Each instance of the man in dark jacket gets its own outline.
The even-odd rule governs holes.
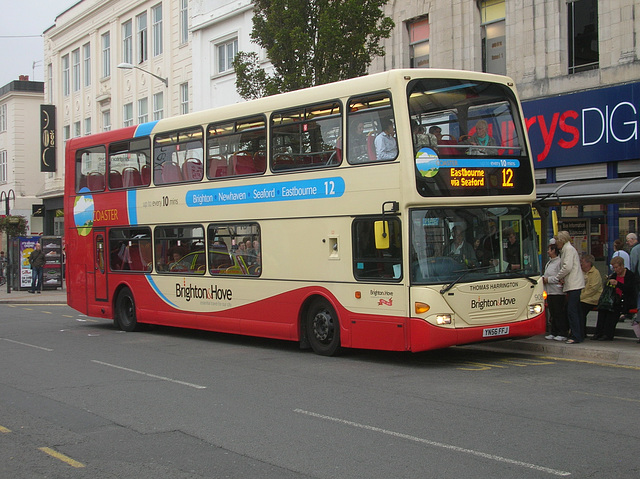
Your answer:
[[[29,293],[33,294],[37,291],[38,294],[40,294],[42,289],[43,271],[43,267],[46,262],[46,258],[44,253],[41,248],[41,244],[36,242],[35,248],[32,252],[29,257],[29,262],[31,266],[32,272],[32,284]]]

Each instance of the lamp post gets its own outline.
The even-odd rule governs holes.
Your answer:
[[[15,193],[13,189],[9,189],[6,193],[4,191],[0,192],[0,204],[5,200],[5,213],[11,225],[19,223],[19,219],[15,217],[15,223],[10,216],[10,200],[13,200],[15,206]],[[7,293],[11,293],[11,267],[12,251],[10,243],[11,238],[10,236],[9,229],[7,229],[7,265],[6,267]]]
[[[126,70],[136,69],[148,74],[163,82],[167,88],[168,86],[168,78],[166,78],[162,77],[142,68],[137,66],[130,63],[121,63],[117,65],[117,68],[122,69],[128,69]]]

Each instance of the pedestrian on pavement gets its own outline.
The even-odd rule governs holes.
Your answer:
[[[628,253],[624,249],[624,245],[623,241],[618,237],[613,244],[614,252],[611,258],[619,256],[623,258],[626,269],[630,269],[630,258]],[[610,272],[614,271],[611,268]]]
[[[640,244],[638,241],[638,236],[634,233],[629,233],[626,237],[626,242],[629,248],[630,248],[629,253],[630,258],[629,265],[630,263],[629,270],[635,274],[636,281],[640,280]],[[636,309],[640,310],[640,294],[636,301]]]
[[[624,260],[620,257],[615,257],[610,261],[614,271],[609,277],[607,284],[615,288],[615,299],[613,305],[612,310],[599,310],[595,335],[590,339],[599,340],[613,340],[615,335],[615,331],[620,315],[627,312],[636,305],[637,291],[636,278],[633,272],[629,270],[624,266]]]
[[[595,257],[590,254],[585,254],[581,259],[581,268],[583,272],[585,281],[585,286],[580,296],[580,302],[582,318],[582,326],[586,337],[586,331],[587,317],[588,313],[596,308],[603,289],[602,278],[600,273],[594,265],[595,261]]]
[[[38,242],[29,257],[29,264],[31,265],[32,273],[32,283],[31,288],[28,292],[32,294],[36,292],[40,295],[42,288],[43,272],[43,268],[46,262],[46,258],[44,253],[41,248],[41,244]]]
[[[547,312],[549,328],[549,334],[545,335],[545,339],[563,341],[567,341],[569,326],[566,311],[566,296],[560,284],[546,283],[544,288],[547,292]],[[555,239],[552,238],[547,250],[549,258],[544,270],[543,277],[547,279],[556,275],[561,267],[561,261]]]
[[[567,312],[570,329],[570,338],[565,342],[568,344],[576,344],[584,341],[584,332],[582,329],[582,324],[580,304],[580,296],[581,292],[584,287],[584,277],[581,269],[579,256],[576,250],[571,243],[571,235],[566,231],[560,231],[556,238],[556,245],[560,251],[561,263],[561,268],[555,276],[548,278],[543,278],[544,283],[562,284],[563,291],[567,294]]]

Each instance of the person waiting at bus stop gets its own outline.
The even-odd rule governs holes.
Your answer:
[[[588,313],[596,308],[599,299],[603,289],[602,280],[600,273],[594,265],[595,263],[595,257],[590,254],[586,254],[581,259],[581,268],[584,274],[585,282],[585,286],[581,294],[580,299],[582,326],[586,336],[586,326]]]
[[[636,306],[637,287],[636,282],[636,275],[624,266],[624,260],[620,257],[615,257],[610,261],[614,271],[610,276],[604,288],[615,287],[613,304],[609,307],[605,308],[601,305],[599,307],[595,335],[590,339],[597,340],[613,340],[615,335],[615,329],[621,314],[628,313],[630,309]]]
[[[567,311],[571,333],[569,339],[565,342],[568,344],[576,344],[583,341],[585,332],[582,329],[582,325],[580,305],[580,295],[585,283],[578,253],[571,243],[571,235],[566,231],[560,231],[556,238],[556,243],[561,255],[561,268],[555,276],[543,279],[544,283],[562,284],[563,290],[567,295]]]
[[[32,270],[32,283],[31,288],[28,292],[32,294],[36,292],[40,295],[42,288],[43,272],[43,268],[46,262],[46,258],[44,253],[41,249],[41,244],[37,242],[34,249],[31,253],[28,260]]]
[[[549,340],[564,341],[568,340],[568,331],[569,327],[567,319],[565,300],[566,296],[562,289],[563,285],[545,282],[545,289],[547,292],[547,312],[550,316],[549,327],[549,333],[544,338]],[[544,270],[543,277],[547,279],[556,275],[561,267],[561,261],[555,239],[551,238],[547,251],[549,258]]]

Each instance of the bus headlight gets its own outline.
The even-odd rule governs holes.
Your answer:
[[[436,321],[438,325],[451,324],[452,320],[451,315],[449,314],[440,314],[436,316]]]
[[[544,309],[542,304],[536,303],[538,304],[533,304],[529,305],[529,314],[532,315],[538,315],[542,313]]]

